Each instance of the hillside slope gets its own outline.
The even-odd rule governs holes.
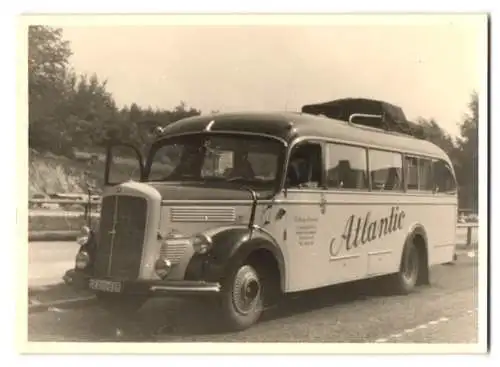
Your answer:
[[[99,161],[92,166],[87,162],[83,160],[75,160],[47,153],[42,154],[30,148],[29,155],[29,197],[50,195],[56,193],[87,193],[88,182],[99,189],[102,185],[102,180],[104,165],[102,161]]]

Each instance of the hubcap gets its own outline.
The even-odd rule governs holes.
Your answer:
[[[238,313],[245,315],[251,312],[256,307],[260,294],[260,284],[256,274],[248,270],[248,268],[242,267],[236,274],[232,293],[233,303],[236,310]]]
[[[257,282],[253,280],[251,280],[246,284],[245,291],[245,298],[247,299],[254,300],[257,295],[259,290],[259,286]]]

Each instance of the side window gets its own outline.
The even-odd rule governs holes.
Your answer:
[[[418,171],[419,181],[419,191],[434,191],[434,183],[433,174],[432,161],[428,159],[421,158],[419,161],[419,167]]]
[[[322,146],[318,143],[314,143],[309,142],[305,143],[300,143],[294,147],[291,153],[287,169],[287,174],[286,178],[288,187],[295,188],[318,188],[322,182]]]
[[[451,169],[448,164],[442,161],[434,161],[433,166],[435,188],[437,192],[446,193],[456,193],[456,182],[453,176]]]
[[[432,165],[432,161],[428,159],[406,156],[405,159],[405,176],[406,186],[408,190],[429,191],[433,191]]]
[[[356,189],[360,190],[368,188],[367,164],[366,157],[366,150],[363,148],[339,144],[332,144],[327,144],[328,163],[327,168],[326,184],[328,188],[339,189]]]
[[[370,173],[372,184],[372,190],[377,191],[398,191],[403,189],[402,181],[402,155],[398,153],[374,150],[370,149],[369,152],[369,159]]]
[[[418,164],[418,159],[414,157],[407,157],[409,156],[405,157],[405,174],[406,186],[408,190],[418,190],[419,188]]]

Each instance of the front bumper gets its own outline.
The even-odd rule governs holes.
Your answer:
[[[63,277],[64,282],[71,287],[82,290],[89,290],[98,293],[108,293],[106,290],[94,289],[90,286],[91,280],[95,279],[105,281],[117,282],[119,285],[119,290],[110,291],[109,293],[126,295],[128,294],[147,295],[152,297],[157,296],[187,296],[214,295],[220,293],[221,287],[219,283],[212,283],[201,281],[187,281],[183,280],[175,281],[147,280],[122,280],[102,277],[96,278],[78,270],[72,269],[67,271]]]

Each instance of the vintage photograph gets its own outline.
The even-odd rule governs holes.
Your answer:
[[[479,130],[486,129],[487,15],[405,15],[328,16],[324,17],[188,16],[141,17],[142,21],[88,16],[25,17],[22,30],[26,48],[26,90],[28,149],[27,342],[136,343],[280,343],[416,344],[485,344],[486,293],[481,291],[486,270],[487,242],[479,244],[479,192],[486,189],[486,180],[479,180]]]

